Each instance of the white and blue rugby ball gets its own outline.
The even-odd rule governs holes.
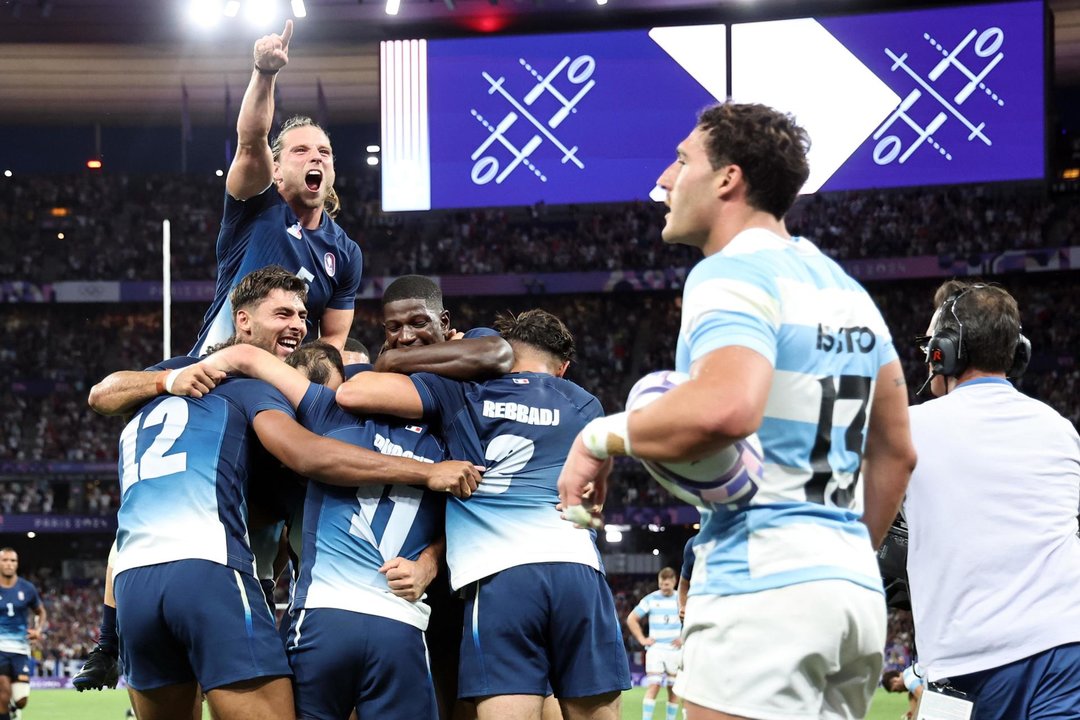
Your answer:
[[[763,454],[760,442],[756,435],[752,435],[702,460],[681,463],[641,460],[644,467],[659,484],[680,500],[699,507],[726,505],[742,506],[748,504],[757,492],[764,472]],[[686,374],[674,371],[657,371],[643,377],[630,389],[625,409],[629,412],[642,408],[673,388],[689,379]]]

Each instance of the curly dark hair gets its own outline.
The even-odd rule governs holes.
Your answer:
[[[507,342],[513,346],[518,343],[524,344],[550,354],[562,361],[568,361],[573,358],[575,351],[574,338],[570,331],[560,319],[548,312],[540,309],[531,309],[516,315],[512,313],[500,313],[495,322],[495,328]]]
[[[738,104],[729,102],[707,108],[698,117],[698,126],[707,133],[706,146],[711,165],[715,169],[732,164],[740,167],[748,187],[748,201],[753,207],[767,212],[780,219],[788,212],[809,176],[808,153],[811,141],[805,130],[796,124],[793,116],[759,104]]]
[[[307,300],[307,287],[303,280],[278,265],[269,265],[251,272],[244,276],[230,293],[230,301],[234,313],[241,309],[248,308],[262,301],[274,290],[278,289],[294,293],[306,304]]]

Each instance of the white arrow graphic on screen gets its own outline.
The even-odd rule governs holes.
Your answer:
[[[652,28],[649,32],[649,37],[662,49],[667,53],[700,84],[719,101],[723,101],[728,95],[726,71],[726,38],[725,25],[721,24],[708,25],[664,27]]]
[[[804,193],[816,192],[844,163],[900,102],[900,97],[813,18],[732,25],[732,98],[738,102],[758,102],[792,113],[811,136],[810,177],[803,189]]]

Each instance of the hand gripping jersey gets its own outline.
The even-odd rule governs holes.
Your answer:
[[[693,363],[716,349],[738,345],[757,351],[774,366],[772,385],[758,436],[764,449],[765,471],[761,486],[749,506],[737,510],[721,505],[705,511],[695,550],[696,560],[691,595],[746,593],[820,579],[843,579],[880,591],[881,581],[865,527],[859,521],[862,499],[858,476],[875,381],[880,367],[897,358],[887,326],[868,294],[835,263],[804,238],[784,239],[760,228],[741,232],[720,252],[701,261],[689,274],[683,293],[682,321],[676,353],[676,370],[689,373]]]
[[[411,377],[423,401],[424,415],[446,440],[451,458],[470,461],[485,468],[481,485],[469,500],[448,499],[446,513],[447,555],[453,589],[514,566],[548,562],[574,562],[603,570],[593,532],[578,529],[561,519],[555,507],[558,502],[557,480],[573,440],[587,422],[603,414],[599,401],[574,383],[547,374],[522,372],[479,383],[454,381],[424,372]]]
[[[294,600],[294,608],[334,608],[385,617],[426,629],[430,609],[422,602],[413,603],[392,594],[379,568],[387,561],[399,556],[414,561],[420,552],[443,534],[444,496],[419,487],[397,484],[375,484],[357,488],[337,487],[310,480],[305,502],[302,565]],[[387,418],[367,419],[347,413],[336,404],[334,391],[313,383],[298,408],[298,419],[314,433],[386,454],[413,458],[422,462],[439,462],[447,458],[444,447],[426,428],[418,425],[391,423]]]
[[[292,417],[294,412],[282,394],[264,382],[247,379],[227,379],[202,399],[161,395],[142,406],[125,428],[120,437],[119,468],[121,491],[114,573],[119,574],[127,569],[185,559],[206,559],[248,574],[254,574],[254,561],[247,539],[246,502],[250,452],[256,440],[250,424],[259,412],[276,409]]]
[[[233,311],[229,298],[231,291],[247,273],[269,265],[280,265],[303,280],[308,284],[307,341],[316,339],[324,309],[353,309],[362,270],[362,256],[358,245],[324,212],[319,227],[313,230],[305,229],[272,183],[265,191],[245,201],[238,201],[226,193],[224,214],[216,248],[218,264],[215,297],[204,318],[197,342],[190,354],[198,358],[209,347],[228,339],[233,333]]]

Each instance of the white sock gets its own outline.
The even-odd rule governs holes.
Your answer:
[[[642,720],[652,720],[654,711],[655,703],[655,699],[644,699],[642,705]]]

